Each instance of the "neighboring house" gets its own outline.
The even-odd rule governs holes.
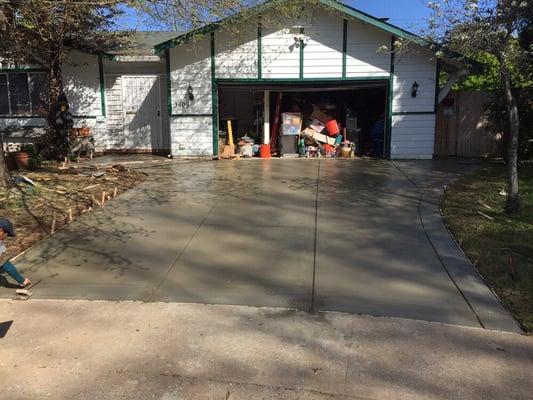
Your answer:
[[[218,156],[219,134],[225,120],[232,119],[239,135],[248,132],[258,134],[262,142],[269,144],[270,123],[279,93],[283,93],[284,108],[292,107],[290,101],[306,104],[322,103],[342,114],[341,124],[350,121],[367,130],[379,117],[385,120],[384,158],[432,158],[434,153],[435,131],[435,112],[439,97],[437,79],[441,67],[452,73],[460,68],[449,60],[437,60],[432,52],[420,44],[414,52],[399,55],[388,51],[396,38],[418,40],[415,36],[386,22],[334,1],[322,0],[319,6],[307,6],[296,21],[273,16],[269,3],[255,8],[264,18],[281,21],[276,29],[241,23],[238,36],[226,27],[214,24],[197,31],[178,36],[174,33],[138,33],[140,45],[135,52],[126,49],[111,59],[103,59],[79,53],[73,55],[74,63],[64,69],[66,92],[78,124],[93,128],[97,148],[103,151],[158,151],[180,156]],[[0,75],[0,128],[15,125],[37,126],[45,122],[34,117],[34,108],[42,105],[42,100],[33,100],[44,83],[44,70],[1,70]]]

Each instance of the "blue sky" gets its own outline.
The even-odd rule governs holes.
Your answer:
[[[422,28],[426,26],[426,22],[429,17],[429,10],[425,5],[428,0],[346,0],[344,3],[360,10],[377,17],[390,17],[389,22],[393,24],[416,33]],[[145,30],[151,28],[132,13],[128,13],[122,19],[120,23],[120,28]]]
[[[389,22],[405,29],[413,31],[417,31],[422,27],[427,26],[427,21],[430,16],[430,12],[426,5],[428,0],[351,0],[344,3],[372,15],[376,17],[390,17]]]

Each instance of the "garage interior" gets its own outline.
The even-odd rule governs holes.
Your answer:
[[[386,154],[386,136],[387,82],[346,83],[334,86],[330,84],[282,85],[219,85],[218,92],[219,131],[219,153],[223,159],[236,154],[243,157],[266,157],[266,149],[260,149],[268,144],[268,157],[341,157],[345,158],[365,156],[379,158],[384,158]],[[232,131],[231,139],[227,131]]]

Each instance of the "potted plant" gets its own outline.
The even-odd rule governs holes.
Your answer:
[[[14,156],[16,164],[19,170],[20,169],[27,169],[29,164],[29,159],[30,157],[27,151],[25,151],[25,146],[27,145],[22,145],[19,150],[14,153]]]
[[[33,144],[26,144],[22,145],[19,151],[15,153],[15,158],[17,165],[19,169],[29,169],[33,170],[38,168],[41,166],[42,158]]]

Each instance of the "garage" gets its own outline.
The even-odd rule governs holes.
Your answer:
[[[390,135],[386,135],[387,93],[387,81],[369,80],[365,82],[336,82],[272,85],[223,84],[218,87],[218,122],[219,152],[224,155],[224,148],[229,144],[228,130],[232,131],[231,142],[235,144],[237,153],[245,157],[260,156],[260,145],[270,145],[270,155],[277,157],[312,157],[317,156],[332,157],[369,156],[383,159],[387,153]]]
[[[437,76],[441,67],[454,70],[447,59],[440,58],[416,36],[384,21],[337,2],[320,1],[305,3],[298,15],[279,15],[275,1],[250,9],[246,15],[201,28],[157,45],[154,49],[166,62],[168,108],[170,119],[171,152],[174,157],[210,156],[216,159],[239,155],[240,146],[244,148],[240,155],[249,156],[260,154],[277,157],[325,155],[364,156],[392,159],[433,159],[435,138],[435,112],[439,97]],[[315,123],[315,119],[323,125],[331,124],[332,132]],[[401,50],[396,44],[403,40]],[[270,27],[267,21],[277,21]],[[334,150],[329,147],[332,139]]]

